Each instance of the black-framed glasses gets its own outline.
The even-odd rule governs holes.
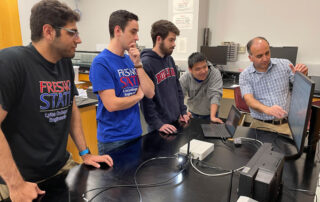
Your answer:
[[[69,35],[76,38],[79,38],[79,34],[78,30],[75,30],[63,27],[55,27],[58,29],[62,29],[68,32]]]

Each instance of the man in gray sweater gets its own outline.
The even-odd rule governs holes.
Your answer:
[[[199,52],[195,52],[190,55],[188,59],[189,72],[184,73],[179,80],[184,94],[188,96],[187,104],[189,110],[194,118],[200,118],[209,119],[213,122],[218,123],[223,123],[223,121],[217,117],[218,111],[219,106],[222,95],[222,80],[220,72],[216,68],[212,68],[208,67],[206,58],[203,54]]]

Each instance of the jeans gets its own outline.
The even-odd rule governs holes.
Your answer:
[[[111,152],[111,151],[116,149],[130,142],[131,141],[133,140],[131,139],[129,140],[123,140],[114,142],[110,142],[104,143],[98,141],[98,149],[99,155],[103,155]]]

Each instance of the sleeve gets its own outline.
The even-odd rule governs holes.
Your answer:
[[[294,80],[294,74],[291,69],[289,65],[292,64],[289,60],[286,59],[284,60],[286,64],[285,66],[287,67],[287,71],[290,83],[293,84]]]
[[[181,114],[183,114],[183,115],[187,113],[187,108],[185,104],[184,106],[184,95],[179,81],[177,76],[176,77],[176,83],[177,85],[178,95],[180,110]],[[175,69],[176,75],[177,75],[178,71],[177,73],[177,69],[175,65]]]
[[[210,104],[215,104],[220,105],[221,97],[222,99],[223,85],[222,78],[220,72],[220,71],[215,68],[212,68],[211,70],[213,74],[210,78],[209,83],[207,94],[208,97],[210,101]]]
[[[156,94],[152,99],[145,97],[141,100],[140,105],[142,111],[144,115],[146,121],[149,126],[153,129],[160,129],[163,124],[164,124],[159,117],[159,115],[157,111],[156,110],[156,106],[154,102],[155,97],[156,99]],[[151,70],[151,66],[147,63],[142,60],[143,66],[143,67],[145,71],[149,77],[153,82],[155,86],[155,88],[157,88],[155,78]]]
[[[17,100],[19,100],[21,95],[23,91],[23,75],[25,75],[23,69],[21,68],[20,67],[17,59],[13,59],[13,57],[7,54],[1,54],[1,51],[0,54],[0,104],[4,110],[8,112],[13,107],[16,105]]]
[[[188,91],[187,74],[186,71],[180,78],[179,81],[183,92],[184,96],[186,96]]]
[[[242,97],[246,94],[253,94],[253,89],[250,83],[249,75],[245,72],[241,72],[243,73],[240,73],[239,79],[239,83],[242,96]]]
[[[100,91],[110,89],[115,89],[115,86],[112,73],[110,71],[111,68],[108,68],[106,64],[102,64],[101,62],[96,62],[94,61],[91,66],[89,74],[89,78],[91,83],[92,83],[93,91],[94,93],[98,93]]]

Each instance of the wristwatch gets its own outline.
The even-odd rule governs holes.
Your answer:
[[[86,148],[86,149],[79,152],[79,155],[82,156],[87,154],[91,154],[90,150],[88,149],[90,148]]]
[[[143,66],[141,62],[137,65],[134,65],[134,66],[136,69],[141,68],[143,68]]]

